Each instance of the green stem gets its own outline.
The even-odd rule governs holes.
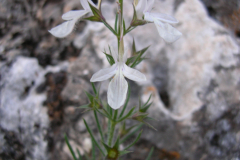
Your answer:
[[[113,121],[109,121],[108,132],[108,142],[107,140],[108,146],[112,147],[110,146],[112,146],[112,142],[114,134],[115,127],[116,125],[116,121],[118,113],[118,110],[114,110],[114,116]]]

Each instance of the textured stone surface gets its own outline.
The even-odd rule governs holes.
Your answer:
[[[146,54],[147,60],[136,67],[147,76],[148,81],[143,83],[128,81],[132,91],[129,106],[138,106],[139,97],[145,102],[151,93],[153,104],[149,111],[149,115],[159,121],[149,121],[158,131],[145,126],[139,143],[131,148],[134,152],[128,155],[122,159],[144,159],[152,146],[156,148],[152,159],[185,159],[220,160],[239,159],[240,129],[240,98],[240,61],[239,50],[240,42],[237,38],[239,25],[236,16],[239,12],[237,6],[232,3],[222,0],[218,3],[214,1],[203,1],[207,7],[205,8],[199,0],[155,0],[155,11],[175,16],[181,22],[173,26],[183,33],[182,38],[172,44],[165,43],[158,34],[154,24],[149,24],[139,27],[132,31],[125,37],[126,47],[130,48],[134,37],[138,50],[151,45]],[[70,10],[82,8],[78,0],[48,1],[36,1],[32,3],[9,0],[0,2],[0,16],[3,20],[0,33],[1,98],[0,117],[0,159],[60,159],[68,160],[72,159],[64,139],[64,134],[66,133],[73,147],[79,149],[82,154],[90,152],[89,136],[83,121],[85,119],[93,131],[96,138],[100,140],[93,114],[77,108],[82,105],[88,103],[84,91],[92,92],[91,85],[89,81],[93,73],[109,65],[102,51],[107,50],[109,44],[116,47],[116,38],[100,23],[82,21],[77,24],[73,33],[64,39],[56,39],[46,31],[52,27],[63,22],[60,16]],[[103,14],[109,23],[113,26],[116,9],[116,4],[113,0],[103,1],[102,7]],[[125,19],[127,26],[130,22],[132,13],[132,1],[124,1]],[[108,81],[97,83],[97,87],[101,85],[100,95],[105,101]],[[101,123],[106,127],[107,123],[105,119],[100,118]],[[127,127],[136,122],[127,120]],[[229,19],[228,27],[225,19]]]

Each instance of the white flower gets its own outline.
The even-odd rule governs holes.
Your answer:
[[[80,18],[89,13],[93,13],[92,12],[89,6],[88,1],[92,5],[96,7],[94,3],[90,0],[80,0],[80,2],[84,10],[73,10],[66,13],[62,15],[62,19],[67,20],[67,21],[55,27],[48,31],[56,37],[61,38],[65,37],[71,33],[74,28],[75,24]]]
[[[128,67],[125,63],[127,59],[127,55],[125,52],[123,56],[118,56],[115,51],[111,48],[112,55],[115,61],[115,64],[108,68],[102,69],[94,74],[90,80],[91,82],[102,81],[106,80],[112,77],[113,77],[109,84],[107,95],[108,103],[113,109],[117,109],[121,107],[124,103],[125,101],[128,88],[128,84],[126,80],[125,81],[125,77],[134,81],[141,82],[141,81],[145,81],[146,79],[145,75],[135,69]]]
[[[173,17],[172,16],[161,13],[155,13],[151,12],[152,9],[154,4],[154,0],[139,0],[139,1],[136,7],[137,17],[141,19],[144,15],[144,20],[148,21],[149,22],[154,22],[154,23],[156,26],[160,36],[165,40],[165,41],[170,43],[175,41],[181,37],[182,33],[177,30],[170,25],[171,24],[179,23],[178,22],[178,20],[177,20]]]

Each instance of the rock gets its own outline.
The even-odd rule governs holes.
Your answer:
[[[24,153],[27,159],[47,159],[46,155],[47,151],[47,142],[45,139],[49,122],[46,108],[43,108],[42,104],[46,97],[44,94],[37,94],[35,91],[36,86],[43,80],[44,73],[42,68],[38,64],[37,60],[32,58],[27,58],[19,57],[9,70],[8,72],[3,72],[4,68],[1,69],[2,80],[1,81],[1,89],[2,93],[1,95],[0,122],[0,126],[5,130],[13,132],[17,135],[16,137],[21,143],[24,149]],[[4,132],[0,132],[0,134],[4,134]]]
[[[213,118],[219,117],[228,107],[227,99],[230,98],[232,103],[239,101],[239,93],[236,89],[239,77],[235,75],[240,71],[236,68],[238,64],[236,57],[239,52],[237,44],[224,28],[210,18],[209,18],[203,5],[198,0],[188,1],[188,0],[180,5],[176,13],[176,17],[180,22],[178,29],[184,34],[180,40],[173,44],[174,48],[171,54],[168,54],[169,62],[169,92],[171,103],[173,108],[173,112],[181,117],[185,117],[190,115],[195,111],[201,108],[204,104],[208,105],[209,115]],[[215,81],[217,86],[213,86],[210,82]],[[221,96],[227,92],[229,96]],[[217,67],[223,68],[218,72]],[[209,87],[214,87],[210,90]]]

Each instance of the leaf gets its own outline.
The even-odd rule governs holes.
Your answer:
[[[129,149],[131,147],[140,139],[142,132],[141,130],[140,132],[136,138],[129,146],[124,149],[125,150]]]
[[[154,150],[154,147],[152,147],[146,159],[146,160],[150,160]]]
[[[115,22],[115,32],[117,32],[117,28],[118,20],[118,13],[116,13]]]
[[[125,21],[123,18],[123,35],[125,35],[126,30]]]
[[[87,20],[95,22],[101,22],[101,18],[96,16],[91,16],[83,19],[86,20]]]
[[[75,159],[73,160],[78,160],[76,157],[76,156],[70,144],[66,135],[65,133],[64,137],[68,147],[71,153],[73,158]]]
[[[121,118],[117,120],[117,124],[118,123],[130,117],[134,114],[135,107],[133,107],[126,115]]]
[[[136,127],[132,132],[130,132],[126,135],[120,140],[120,144],[124,143],[125,141],[133,135],[140,129],[142,129],[140,128],[144,125],[142,123],[137,126]]]
[[[151,102],[150,104],[149,104],[145,107],[140,109],[140,112],[146,112],[152,104]]]
[[[83,105],[79,107],[76,108],[83,109],[91,109],[89,106],[89,104],[85,104],[87,105]]]
[[[133,63],[130,67],[133,68],[134,67],[142,61],[144,59],[141,60],[142,55],[143,55],[150,46],[147,47],[137,52],[138,55]],[[139,63],[139,61],[140,61],[140,62]]]
[[[91,139],[92,143],[92,160],[96,160],[95,146],[94,143],[93,139]]]
[[[86,119],[82,119],[84,120],[84,123],[93,141],[99,149],[103,156],[107,156],[106,155],[104,151],[100,146],[95,139],[91,130],[85,120]]]
[[[99,10],[93,6],[88,2],[89,5],[91,10],[92,10],[92,12],[94,15],[95,16],[101,19],[102,15],[100,11],[101,10]]]
[[[116,63],[115,62],[115,61],[113,57],[111,56],[113,55],[110,55],[105,52],[104,53],[108,61],[111,66]]]
[[[93,82],[91,82],[92,87],[95,94],[96,95],[97,95],[97,91]]]
[[[122,156],[126,154],[131,153],[133,151],[122,150],[124,151],[120,151],[119,155]]]
[[[93,103],[95,97],[86,91],[85,92],[85,93],[87,96],[90,102]]]
[[[82,160],[82,157],[79,150],[77,149],[78,156],[78,160]]]
[[[119,150],[119,137],[118,137],[113,147],[114,149]]]
[[[132,54],[133,56],[137,54],[136,50],[135,41],[133,37],[132,51]]]

